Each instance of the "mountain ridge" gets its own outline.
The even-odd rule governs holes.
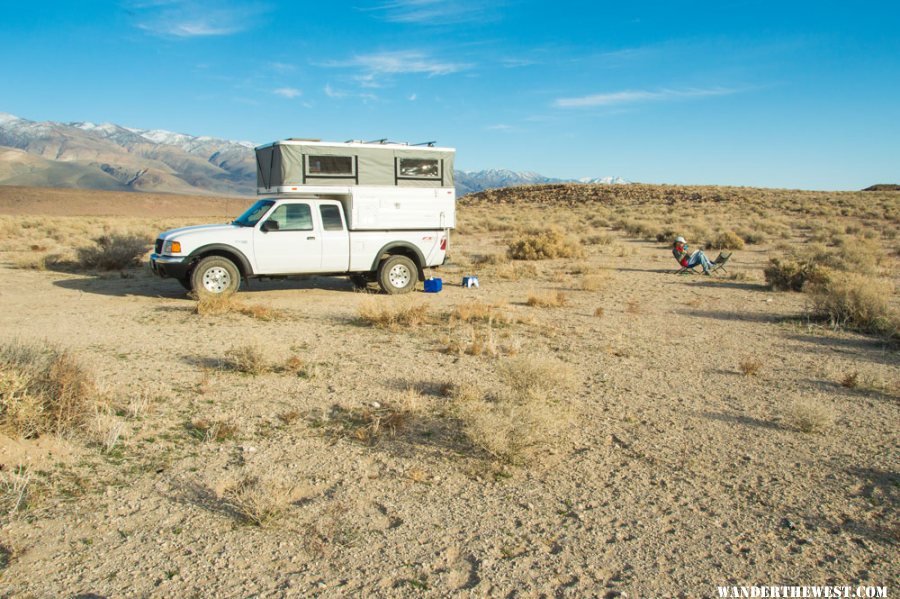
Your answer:
[[[256,194],[256,168],[253,142],[228,140],[209,136],[196,136],[159,129],[132,128],[112,123],[33,121],[0,111],[0,185],[27,185],[125,191],[252,196]],[[550,183],[592,183],[619,184],[628,182],[616,177],[569,179],[550,178],[535,172],[504,169],[453,171],[458,196],[493,188]]]

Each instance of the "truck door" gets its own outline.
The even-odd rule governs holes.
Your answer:
[[[349,236],[341,205],[336,203],[323,203],[318,206],[322,224],[322,272],[328,272],[335,273],[348,271],[350,259],[349,252]]]
[[[254,232],[254,253],[259,274],[296,274],[321,272],[322,252],[322,239],[315,227],[311,205],[307,203],[291,203],[279,204],[257,227]]]

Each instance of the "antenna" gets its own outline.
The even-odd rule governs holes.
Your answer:
[[[386,138],[380,138],[382,139],[378,139],[366,142],[364,143],[375,144],[384,144],[388,143],[388,139]]]

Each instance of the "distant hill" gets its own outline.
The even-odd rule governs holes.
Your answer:
[[[0,112],[0,185],[10,185],[195,194],[256,195],[256,168],[253,143],[195,136],[161,130],[136,129],[113,124],[37,122]],[[537,173],[493,169],[477,171],[454,171],[457,192],[460,196],[486,189],[525,185],[568,182],[599,183],[628,183],[620,178],[565,180],[549,178]]]
[[[877,184],[866,188],[861,191],[900,191],[900,184]]]

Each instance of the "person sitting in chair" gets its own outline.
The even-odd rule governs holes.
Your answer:
[[[702,266],[704,275],[710,275],[710,269],[713,265],[727,261],[731,254],[720,254],[718,258],[714,261],[710,261],[706,256],[702,250],[689,251],[687,241],[681,236],[677,236],[674,241],[673,254],[675,258],[683,267],[692,268],[698,265]]]

